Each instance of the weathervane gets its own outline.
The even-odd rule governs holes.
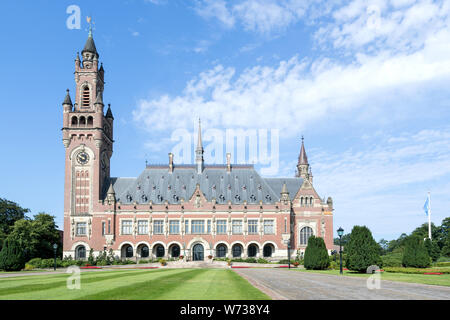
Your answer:
[[[93,29],[93,25],[94,25],[96,24],[94,23],[96,22],[92,21],[92,17],[88,16],[87,15],[86,20],[89,25],[89,33],[90,37],[92,34],[92,30],[95,30],[95,26],[94,27]]]

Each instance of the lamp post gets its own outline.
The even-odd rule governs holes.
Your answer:
[[[290,240],[284,240],[284,242],[287,246],[288,260],[288,267],[290,270],[290,249],[291,247]]]
[[[341,226],[337,231],[339,237],[339,241],[340,251],[339,250],[340,258],[340,272],[341,276],[343,274],[342,257],[342,241],[341,241],[344,231]]]
[[[54,255],[54,271],[56,271],[56,253],[58,246],[56,243],[54,245],[53,243]]]

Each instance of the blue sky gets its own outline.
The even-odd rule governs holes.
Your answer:
[[[87,36],[86,16],[92,16],[95,22],[94,39],[106,72],[104,101],[111,104],[115,119],[115,141],[112,168],[112,176],[137,176],[144,168],[146,159],[152,163],[167,163],[167,154],[177,144],[169,138],[178,128],[192,132],[199,115],[204,130],[248,129],[279,130],[279,149],[280,167],[276,176],[293,176],[300,147],[300,137],[304,135],[306,149],[314,177],[314,184],[321,197],[333,196],[335,206],[334,225],[350,231],[353,225],[368,225],[376,239],[393,239],[427,221],[422,209],[428,190],[432,197],[432,221],[438,224],[450,213],[450,90],[450,2],[419,0],[328,1],[264,0],[208,1],[131,0],[127,1],[6,1],[0,2],[0,33],[3,45],[0,54],[2,75],[0,79],[1,107],[0,128],[2,156],[0,160],[0,195],[32,210],[32,215],[44,210],[56,216],[58,224],[62,227],[63,207],[64,149],[61,139],[62,103],[66,88],[74,90],[73,70],[76,52],[82,50]],[[66,8],[77,4],[81,10],[81,29],[66,28]]]

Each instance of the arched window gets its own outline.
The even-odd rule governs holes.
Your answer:
[[[232,253],[233,257],[241,257],[242,252],[242,248],[241,245],[237,244],[235,245],[234,245],[232,249]]]
[[[226,245],[222,244],[221,244],[217,246],[216,251],[216,256],[220,258],[223,257],[227,256],[226,255],[227,248]]]
[[[309,237],[313,235],[313,231],[312,228],[308,227],[303,227],[300,231],[300,245],[307,245],[307,244]]]
[[[310,197],[310,206],[313,207],[313,197]]]
[[[86,118],[83,116],[81,116],[79,120],[79,125],[81,126],[85,126],[86,124]]]
[[[77,126],[78,124],[78,118],[75,116],[73,116],[71,122],[71,123],[73,126]]]
[[[302,206],[303,208],[304,204],[304,199],[302,196],[300,199],[300,206]]]
[[[87,85],[83,87],[82,92],[81,106],[85,108],[89,107],[90,101],[90,91],[88,86]]]
[[[88,127],[92,127],[93,125],[93,117],[91,116],[90,115],[87,119],[87,125]]]
[[[78,246],[75,250],[75,259],[85,259],[86,257],[86,250],[84,246],[82,245]]]

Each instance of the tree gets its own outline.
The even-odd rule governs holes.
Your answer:
[[[350,239],[350,234],[348,233],[343,235],[341,240],[342,246],[345,246],[348,242]],[[334,245],[339,245],[339,239],[340,241],[339,237],[335,238],[334,239]]]
[[[389,241],[387,250],[388,252],[392,252],[396,249],[399,248],[404,247],[404,243],[406,239],[409,236],[405,233],[402,233],[398,239],[393,240]]]
[[[445,257],[450,257],[450,239],[447,239],[447,240],[444,246],[441,251],[441,255]]]
[[[321,270],[326,269],[329,265],[329,259],[327,250],[323,239],[319,237],[311,236],[308,240],[308,244],[305,251],[304,260],[304,266],[306,269]]]
[[[424,240],[424,245],[426,249],[428,254],[432,259],[432,261],[437,261],[441,254],[441,250],[438,244],[437,245],[437,241],[433,240],[433,241],[428,238],[426,238],[425,242]]]
[[[0,199],[0,236],[6,237],[9,233],[11,228],[14,224],[17,221],[25,218],[25,214],[29,212],[29,209],[25,209],[21,207],[17,204],[11,201],[1,198]]]
[[[55,217],[43,212],[41,212],[34,216],[34,219],[32,223],[33,229],[33,236],[38,240],[35,247],[35,252],[42,258],[54,258],[54,253],[53,244],[58,244],[57,252],[57,256],[62,257],[62,248],[60,236],[57,226],[55,222]]]
[[[405,241],[405,248],[402,261],[402,265],[405,267],[409,267],[422,268],[429,267],[431,263],[431,259],[429,255],[422,239],[417,235],[412,235]]]
[[[23,219],[16,221],[8,237],[10,239],[12,239],[18,243],[23,248],[28,250],[27,258],[31,259],[36,257],[45,259],[54,257],[53,244],[61,244],[60,243],[60,237],[54,221],[54,217],[45,213],[40,213],[35,215],[33,220],[29,219]],[[62,251],[62,246],[58,245],[58,250],[57,255],[61,257]]]
[[[443,241],[442,234],[442,230],[441,226],[437,226],[433,223],[431,223],[431,234],[433,241],[437,242],[437,243],[441,249],[442,248],[444,240]],[[420,237],[422,239],[428,238],[429,235],[428,230],[429,228],[428,223],[423,223],[420,227],[416,228],[411,234],[412,235],[416,235]]]
[[[346,246],[345,249],[347,255],[346,260],[346,267],[350,270],[361,272],[366,272],[368,267],[374,265],[381,266],[382,262],[379,254],[380,250],[380,247],[373,237],[370,230],[365,226],[354,226],[350,236],[350,240]]]
[[[2,249],[0,252],[0,269],[7,271],[19,271],[24,268],[26,259],[24,249],[18,243],[13,240],[7,238],[4,242]]]
[[[385,255],[387,253],[388,249],[389,245],[388,247],[389,242],[383,238],[379,240],[378,244],[380,248],[380,255]]]

